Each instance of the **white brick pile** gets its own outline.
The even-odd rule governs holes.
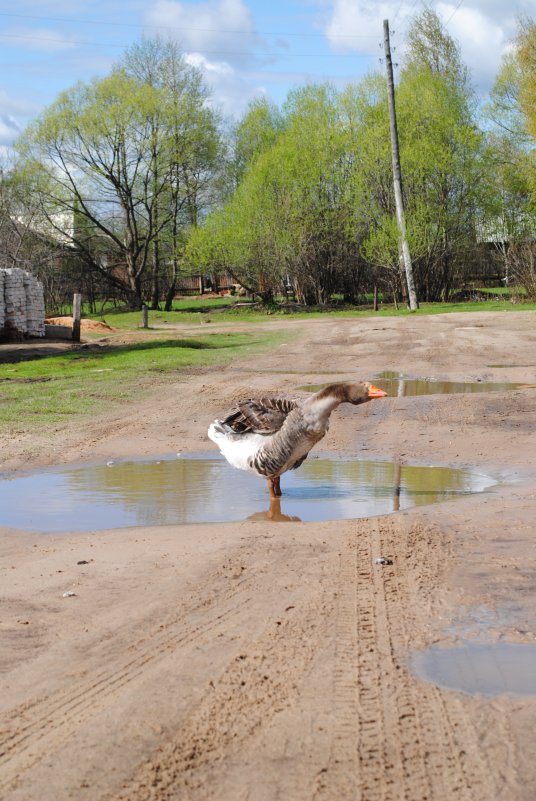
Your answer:
[[[45,332],[45,308],[43,288],[42,284],[29,272],[23,272],[23,281],[26,298],[26,309],[27,335],[34,337],[44,336]]]
[[[30,273],[18,268],[0,269],[0,330],[5,329],[36,337],[45,335],[45,312],[43,288],[41,283]]]

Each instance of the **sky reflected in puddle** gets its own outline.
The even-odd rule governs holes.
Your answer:
[[[413,655],[411,662],[412,669],[419,678],[445,688],[459,691],[470,694],[480,694],[488,696],[495,696],[506,693],[514,695],[536,695],[536,645],[507,643],[485,644],[466,643],[461,646],[449,648],[433,648]]]
[[[280,503],[270,506],[266,482],[253,475],[233,468],[218,454],[193,454],[188,456],[163,458],[156,460],[137,460],[51,469],[0,480],[0,525],[40,532],[88,531],[130,526],[193,523],[210,523],[256,519],[317,521],[356,518],[383,514],[483,491],[496,483],[493,478],[469,470],[444,467],[401,466],[389,461],[334,459],[310,457],[298,470],[285,473],[281,481],[283,493]]]
[[[387,392],[390,397],[406,397],[439,394],[458,394],[513,390],[534,385],[507,382],[487,382],[483,381],[467,382],[445,381],[429,379],[418,379],[404,376],[400,373],[389,371],[383,371],[374,380],[375,385]],[[328,385],[324,383],[301,386],[299,389],[311,392],[316,392]]]

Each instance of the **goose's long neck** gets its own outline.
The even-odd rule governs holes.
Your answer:
[[[303,403],[303,409],[305,414],[309,413],[321,419],[328,419],[333,411],[345,400],[342,391],[334,391],[334,387],[332,386],[316,393],[310,398]]]

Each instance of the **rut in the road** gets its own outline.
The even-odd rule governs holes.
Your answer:
[[[433,588],[435,573],[433,539],[438,533],[423,528],[409,532],[404,545],[401,529],[388,520],[375,519],[357,524],[356,536],[350,540],[341,570],[343,588],[337,620],[340,656],[338,662],[333,707],[338,724],[328,767],[323,773],[314,796],[315,801],[379,801],[385,799],[403,801],[456,799],[460,801],[487,801],[495,796],[490,767],[478,746],[478,736],[464,707],[469,701],[416,681],[407,670],[407,655],[413,644],[417,625],[423,623],[419,585]],[[394,565],[382,567],[375,564],[375,557],[396,554]]]
[[[445,547],[437,547],[438,532],[423,526],[405,529],[400,522],[378,519],[359,522],[341,548],[339,573],[329,577],[336,597],[333,607],[327,600],[329,593],[324,587],[324,600],[306,607],[282,629],[266,630],[244,655],[235,659],[177,734],[127,783],[116,801],[234,801],[238,799],[305,801],[426,801],[488,801],[496,796],[492,769],[482,752],[467,706],[472,701],[416,681],[405,667],[408,650],[421,639],[428,603],[440,571],[439,556],[445,557]],[[305,714],[306,702],[329,708],[330,722],[328,736],[316,724],[321,714]],[[327,674],[314,675],[327,667],[315,664],[315,654],[330,637],[333,648]],[[325,699],[305,699],[309,685],[322,686]],[[393,566],[376,566],[374,556],[393,555]]]
[[[207,585],[202,595],[193,591],[189,598],[181,597],[177,612],[174,603],[157,621],[149,619],[118,656],[103,645],[99,668],[87,670],[87,676],[67,681],[64,688],[45,696],[29,699],[24,705],[15,707],[5,716],[0,734],[0,800],[10,797],[33,768],[46,761],[49,755],[69,742],[87,722],[103,714],[119,695],[131,693],[151,668],[167,661],[177,650],[195,646],[196,642],[216,637],[243,613],[251,598],[252,578],[240,574],[241,551],[228,559],[229,569],[235,571],[237,578],[230,583],[219,569],[207,575]]]

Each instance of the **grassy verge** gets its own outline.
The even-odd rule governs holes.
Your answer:
[[[200,299],[196,301],[186,301],[183,308],[174,308],[171,312],[149,311],[149,327],[183,324],[202,325],[211,321],[219,323],[256,322],[265,322],[271,318],[278,319],[282,317],[294,319],[308,319],[321,317],[326,315],[342,317],[402,316],[411,314],[424,315],[458,312],[513,311],[536,311],[536,303],[513,303],[509,300],[496,300],[496,299],[447,303],[422,303],[416,312],[409,312],[404,306],[396,309],[391,305],[381,305],[379,311],[375,312],[372,307],[347,307],[339,309],[335,306],[326,308],[295,309],[297,307],[274,306],[264,309],[258,305],[234,305],[225,299],[223,304],[214,299],[206,300]],[[140,328],[142,323],[141,312],[128,312],[117,310],[112,310],[102,315],[86,315],[90,318],[105,321],[114,328],[132,330]],[[193,311],[197,302],[199,311]]]
[[[0,433],[21,433],[60,425],[73,418],[96,413],[146,393],[171,374],[190,368],[220,367],[238,356],[248,358],[257,351],[281,340],[281,334],[276,331],[261,335],[241,334],[210,334],[194,339],[152,338],[126,345],[71,351],[60,355],[12,364],[0,365]]]

